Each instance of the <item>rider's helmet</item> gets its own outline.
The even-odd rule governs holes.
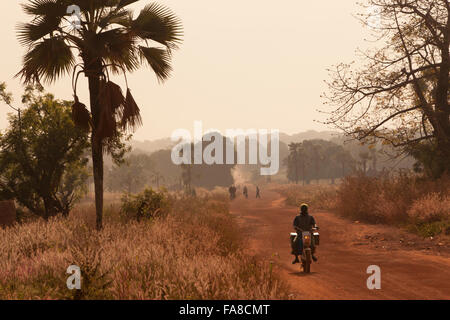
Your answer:
[[[308,204],[304,203],[303,202],[300,206],[300,212],[303,213],[307,213],[308,211]]]

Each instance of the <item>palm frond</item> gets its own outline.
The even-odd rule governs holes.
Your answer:
[[[171,56],[168,51],[163,49],[157,48],[151,48],[147,47],[139,46],[139,49],[142,61],[146,60],[155,73],[159,81],[164,81],[169,77],[172,70],[171,63],[170,65],[171,60]]]
[[[100,16],[98,24],[100,28],[104,28],[107,26],[114,24],[123,24],[125,20],[126,21],[129,21],[130,17],[132,17],[132,12],[128,10],[124,9],[114,10],[116,9],[112,9],[106,12],[105,12]]]
[[[113,7],[117,6],[120,1],[121,0],[59,0],[64,3],[65,3],[66,7],[73,4],[78,6],[83,13],[92,11],[91,10],[91,9],[96,10]]]
[[[111,138],[116,134],[117,130],[117,123],[116,118],[118,113],[124,108],[125,100],[120,87],[116,84],[111,81],[106,81],[102,80],[100,84],[99,96],[98,98],[100,109],[100,117],[98,127],[97,135],[99,139]]]
[[[183,32],[181,21],[170,9],[156,3],[151,3],[142,9],[138,17],[131,22],[130,29],[139,37],[145,40],[152,40],[164,45],[165,46],[170,49],[176,49],[181,41],[181,37]]]
[[[137,55],[135,52],[135,40],[132,34],[131,34],[122,28],[116,28],[101,33],[97,35],[95,40],[90,47],[91,50],[95,49],[98,55],[104,59],[109,65],[118,65],[130,71],[134,71],[138,68],[140,63]],[[119,71],[112,67],[113,71]]]
[[[35,19],[32,23],[19,24],[17,28],[18,32],[18,36],[19,42],[23,45],[29,45],[34,42],[39,40],[45,36],[57,30],[61,22],[61,17],[53,16],[46,16]]]
[[[129,5],[138,1],[140,0],[120,0],[117,6],[118,9],[123,8]]]
[[[41,16],[53,16],[55,17],[62,16],[65,14],[67,7],[62,1],[54,0],[31,0],[27,3],[21,5],[25,13],[30,15]]]
[[[25,83],[29,83],[35,81],[39,82],[43,79],[45,82],[50,83],[66,73],[70,73],[70,71],[74,65],[75,59],[70,47],[65,42],[63,38],[55,37],[44,39],[44,40],[33,45],[23,58],[23,68],[16,76],[20,75]]]
[[[85,105],[79,102],[79,100],[77,96],[75,96],[75,101],[73,105],[72,106],[72,118],[76,126],[77,126],[85,130],[89,130],[91,124],[92,127],[92,120],[90,114],[90,113]]]
[[[131,131],[142,125],[142,119],[140,114],[140,110],[133,97],[129,88],[126,95],[122,116],[121,125],[122,129]]]

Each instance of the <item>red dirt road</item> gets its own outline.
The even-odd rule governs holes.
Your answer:
[[[247,200],[240,197],[231,203],[231,213],[237,217],[245,233],[251,236],[248,238],[250,251],[266,260],[275,261],[275,271],[291,286],[292,299],[450,299],[450,258],[446,251],[426,250],[416,250],[412,241],[409,248],[404,239],[399,240],[399,231],[395,228],[354,223],[328,212],[311,212],[320,227],[320,245],[317,250],[318,262],[312,264],[310,274],[302,274],[300,264],[292,265],[293,257],[290,253],[289,234],[292,230],[292,222],[298,210],[294,207],[286,206],[283,199],[277,192],[263,190],[262,199],[251,198]],[[370,275],[365,272],[369,265],[378,265],[381,269],[381,290],[369,290],[365,284]]]

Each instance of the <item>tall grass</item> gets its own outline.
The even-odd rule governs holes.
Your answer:
[[[336,199],[338,187],[337,185],[327,185],[323,184],[317,185],[308,185],[304,186],[300,185],[291,185],[278,186],[275,190],[286,198],[286,204],[298,207],[301,203],[307,203],[310,207],[313,210],[317,209],[330,210],[334,209],[336,205]]]
[[[286,185],[276,187],[276,191],[285,196],[287,205],[297,206],[303,202],[307,202],[312,210],[319,209],[332,210],[344,217],[370,223],[395,225],[405,227],[410,231],[425,236],[434,236],[440,234],[450,235],[450,176],[445,176],[437,180],[431,180],[408,174],[393,174],[376,177],[369,177],[362,175],[347,177],[338,185]]]
[[[169,214],[164,218],[124,221],[117,218],[120,214],[116,205],[106,206],[106,224],[101,232],[94,231],[94,206],[86,205],[77,209],[68,219],[54,218],[47,222],[39,220],[14,226],[0,231],[0,299],[284,299],[288,296],[285,284],[272,274],[270,266],[244,253],[244,244],[235,221],[228,213],[228,201],[226,195],[211,194],[206,197],[194,198],[176,197]],[[66,268],[73,264],[78,265],[82,272],[82,291],[68,290],[66,284],[67,277]]]
[[[406,174],[400,174],[378,177],[371,177],[359,176],[346,178],[340,186],[337,194],[336,211],[343,216],[372,223],[379,223],[395,225],[405,225],[409,228],[425,236],[435,235],[446,231],[449,225],[450,213],[450,178],[446,177],[433,181]],[[432,232],[429,227],[431,223],[435,225]]]

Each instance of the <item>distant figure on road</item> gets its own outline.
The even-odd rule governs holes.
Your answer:
[[[243,191],[244,196],[248,199],[248,190],[246,186],[244,186]]]
[[[236,198],[236,187],[233,185],[232,184],[229,188],[230,198],[232,200]]]
[[[258,186],[256,186],[256,198],[261,198],[260,194],[260,190]]]

